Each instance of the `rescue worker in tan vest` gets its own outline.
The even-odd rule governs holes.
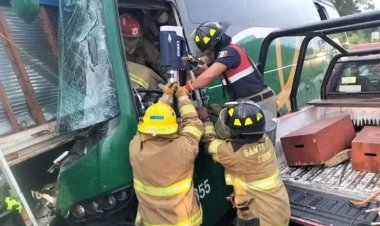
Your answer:
[[[159,101],[148,108],[142,120],[138,126],[138,134],[134,137],[130,143],[130,159],[133,170],[134,178],[134,188],[139,202],[136,220],[136,225],[180,225],[197,226],[202,223],[202,211],[195,192],[193,182],[193,176],[194,162],[197,155],[199,142],[203,134],[203,125],[184,87],[177,87],[177,83],[170,83],[164,87],[164,94]],[[178,102],[180,115],[182,120],[180,124],[177,123],[176,114],[171,106],[174,92]]]
[[[224,127],[221,127],[215,131],[213,125],[208,119],[207,110],[202,109],[198,112],[201,119],[205,121],[205,139],[211,140],[208,147],[208,151],[212,156],[214,160],[222,164],[225,168],[225,176],[226,184],[234,186],[234,196],[232,200],[234,206],[237,210],[238,222],[237,226],[273,226],[288,225],[290,217],[290,207],[288,194],[280,175],[274,148],[269,138],[265,134],[266,130],[270,130],[274,125],[266,125],[264,112],[258,105],[251,101],[243,101],[239,102],[232,102],[219,114]],[[219,134],[221,128],[228,130],[231,135],[231,139],[221,140],[216,138],[215,133]]]
[[[211,83],[215,78],[220,77],[222,81],[223,86],[233,101],[248,100],[253,101],[262,107],[268,109],[268,113],[266,119],[268,121],[277,117],[277,105],[276,96],[272,89],[265,83],[263,76],[257,68],[255,64],[242,47],[237,44],[231,43],[232,39],[226,34],[229,24],[222,22],[205,22],[197,27],[194,33],[194,41],[201,52],[201,55],[205,55],[210,64],[209,68],[207,65],[201,65],[196,72],[197,78],[194,80],[189,80],[187,84],[187,88],[189,92],[205,87]],[[275,144],[276,127],[266,133]]]
[[[161,66],[160,61],[160,55],[158,50],[148,41],[142,37],[142,30],[140,22],[134,17],[128,13],[124,13],[119,17],[121,29],[125,45],[126,51],[127,60],[142,65],[146,65],[156,72],[163,78],[165,78],[166,71],[165,67]]]

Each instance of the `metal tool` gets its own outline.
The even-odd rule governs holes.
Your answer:
[[[195,96],[197,100],[198,106],[199,107],[203,106],[202,98],[201,97],[200,90],[196,89],[198,90],[193,91],[195,92]],[[195,76],[193,72],[193,71],[190,70],[190,75],[192,80],[195,80]]]
[[[180,82],[179,73],[180,71],[189,70],[191,78],[193,81],[196,77],[190,67],[190,63],[185,41],[183,33],[183,28],[179,26],[160,26],[160,63],[167,68],[167,78],[168,82],[173,82],[175,81]],[[197,101],[199,107],[203,105],[200,92],[200,91],[196,89],[195,94]]]

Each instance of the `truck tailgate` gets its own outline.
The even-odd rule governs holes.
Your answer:
[[[303,188],[301,188],[291,185],[287,185],[289,193],[292,213],[292,220],[307,225],[322,225],[345,226],[349,226],[355,217],[356,219],[352,225],[370,225],[370,223],[380,221],[380,219],[376,211],[374,212],[358,215],[366,209],[375,207],[375,204],[364,208],[358,208],[349,204],[347,199],[334,195]]]

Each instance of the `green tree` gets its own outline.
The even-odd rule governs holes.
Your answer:
[[[349,15],[362,12],[361,11],[361,9],[367,10],[374,9],[375,7],[373,3],[373,0],[330,0],[328,1],[332,2],[341,16]]]

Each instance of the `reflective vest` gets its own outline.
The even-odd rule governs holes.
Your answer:
[[[235,99],[242,98],[254,95],[254,94],[258,93],[267,87],[265,84],[262,76],[253,63],[249,58],[245,51],[239,46],[234,44],[230,44],[229,46],[236,50],[239,54],[240,58],[240,65],[234,68],[227,69],[222,77],[222,83],[226,86],[227,90],[231,96]]]

